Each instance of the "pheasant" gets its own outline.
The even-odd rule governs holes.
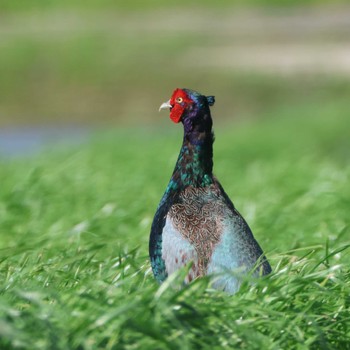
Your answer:
[[[188,89],[176,89],[173,93],[171,99],[160,106],[160,110],[170,109],[170,119],[177,124],[181,121],[184,127],[184,134],[183,143],[172,176],[158,207],[151,228],[149,247],[150,257],[153,273],[158,282],[163,282],[168,276],[178,269],[192,263],[184,283],[189,283],[195,278],[206,275],[213,275],[213,287],[232,294],[238,291],[241,283],[242,275],[252,272],[254,276],[265,275],[271,273],[271,268],[247,223],[237,210],[212,172],[213,164],[213,146],[214,136],[212,130],[212,120],[209,106],[213,106],[215,101],[214,96],[205,96],[195,91]]]

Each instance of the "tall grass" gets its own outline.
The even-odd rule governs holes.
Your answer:
[[[349,209],[350,205],[348,109],[347,104],[326,104],[275,110],[275,114],[254,123],[249,122],[218,127],[216,133],[214,170],[238,209],[245,216],[269,258],[274,271],[271,275],[253,283],[247,278],[238,294],[231,297],[211,288],[209,279],[200,279],[183,288],[179,287],[185,271],[180,271],[160,287],[151,274],[147,250],[150,225],[154,212],[172,171],[181,140],[181,130],[166,120],[157,127],[120,129],[98,134],[87,144],[72,150],[47,151],[36,157],[1,161],[0,222],[0,349],[222,349],[350,349]]]

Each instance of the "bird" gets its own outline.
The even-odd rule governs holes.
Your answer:
[[[164,194],[157,208],[151,227],[149,246],[150,262],[155,279],[161,283],[165,281],[167,277],[185,266],[190,267],[183,283],[187,284],[194,280],[203,276],[213,276],[212,287],[234,295],[239,289],[244,275],[251,274],[256,277],[271,273],[271,267],[261,248],[255,239],[250,228],[245,220],[235,207],[218,180],[213,174],[213,147],[214,137],[210,107],[215,104],[215,97],[203,95],[193,90],[185,88],[176,88],[169,100],[161,105],[159,111],[170,109],[170,119],[175,123],[182,123],[184,131],[183,141],[174,170]]]

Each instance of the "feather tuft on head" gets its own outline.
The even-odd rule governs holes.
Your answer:
[[[215,96],[206,96],[206,98],[208,102],[209,106],[213,106],[215,102]]]

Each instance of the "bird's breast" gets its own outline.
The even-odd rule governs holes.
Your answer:
[[[180,195],[178,203],[174,204],[170,209],[167,215],[165,225],[163,231],[163,242],[162,255],[168,274],[169,274],[191,261],[193,262],[190,279],[207,274],[208,266],[215,248],[219,244],[224,229],[225,217],[227,214],[227,208],[220,195],[219,190],[212,186],[203,188],[187,187]]]

